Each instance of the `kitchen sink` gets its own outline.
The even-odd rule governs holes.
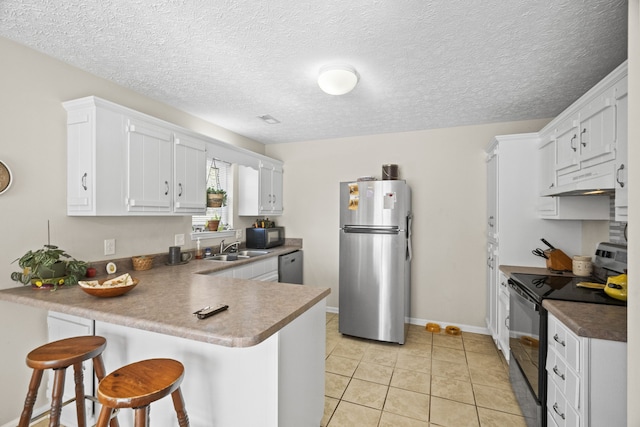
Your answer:
[[[244,250],[234,253],[220,254],[205,258],[208,260],[221,261],[235,261],[265,255],[269,253],[269,251],[249,250]]]
[[[205,258],[208,260],[221,261],[235,261],[243,259],[247,259],[251,257],[247,256],[242,256],[236,253],[232,254],[222,254],[216,255],[209,257]]]
[[[265,255],[269,253],[269,251],[253,250],[242,250],[237,253],[240,258],[240,256],[253,257]]]

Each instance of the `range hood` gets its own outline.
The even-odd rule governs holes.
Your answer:
[[[615,175],[613,167],[601,168],[596,167],[574,172],[566,175],[558,176],[558,185],[545,190],[540,193],[541,196],[567,196],[610,195],[615,194]]]

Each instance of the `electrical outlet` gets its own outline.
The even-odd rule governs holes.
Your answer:
[[[174,239],[174,245],[177,246],[181,246],[185,244],[185,235],[183,234],[175,234]]]
[[[116,251],[115,248],[115,239],[105,239],[104,242],[104,255],[114,255]]]
[[[236,239],[241,239],[242,237],[242,229],[237,229],[236,232]]]

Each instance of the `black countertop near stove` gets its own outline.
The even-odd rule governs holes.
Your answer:
[[[609,305],[626,306],[626,302],[615,299],[607,295],[603,290],[578,287],[576,283],[585,282],[590,282],[603,283],[602,281],[594,278],[540,275],[534,274],[512,273],[510,277],[528,292],[531,297],[535,299],[539,302],[544,299],[548,299]]]

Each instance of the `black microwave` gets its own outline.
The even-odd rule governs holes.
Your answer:
[[[246,228],[246,247],[253,249],[263,249],[283,245],[285,241],[285,234],[284,227],[275,227],[271,228]]]

